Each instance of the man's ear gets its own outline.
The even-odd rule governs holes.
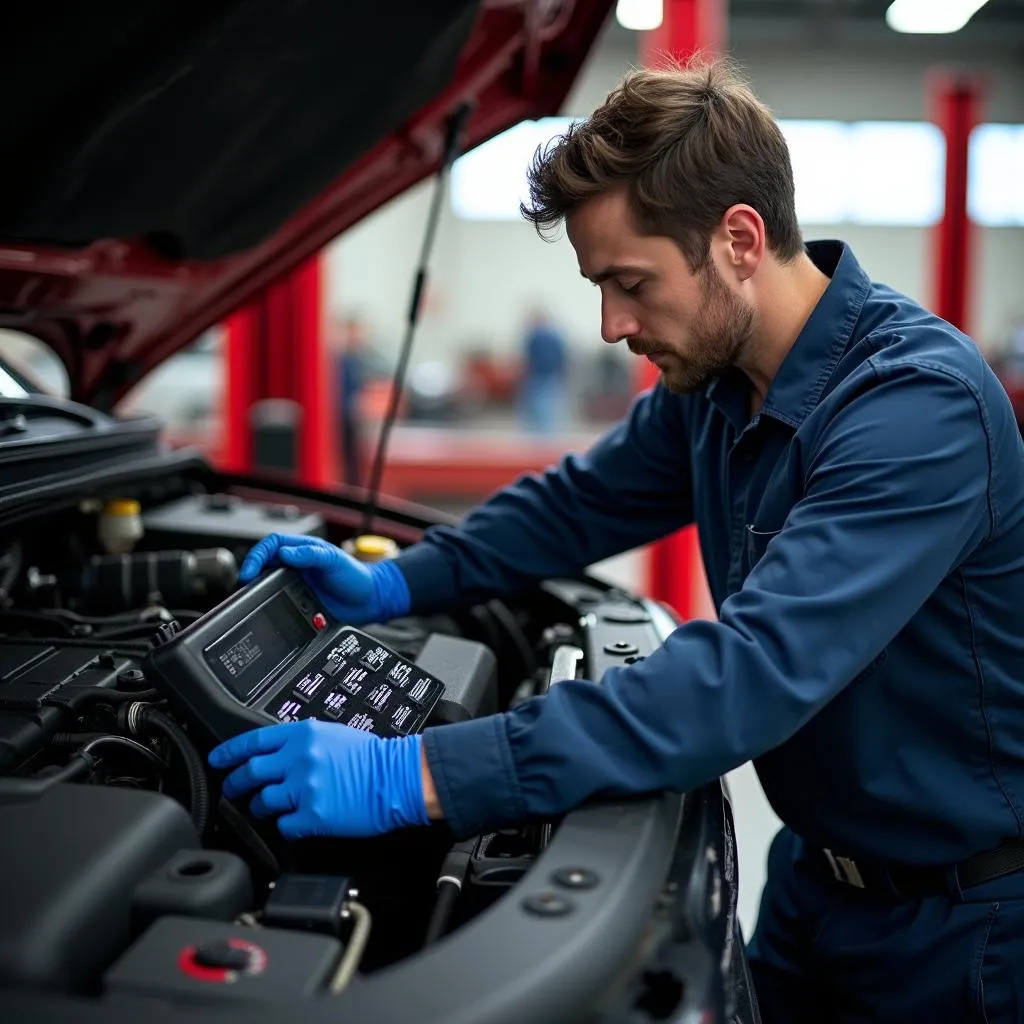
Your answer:
[[[759,213],[747,204],[736,204],[728,209],[723,216],[720,226],[720,234],[723,244],[723,255],[726,265],[731,268],[741,282],[753,276],[768,251],[765,225]]]

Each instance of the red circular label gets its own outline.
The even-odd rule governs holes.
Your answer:
[[[185,975],[197,980],[210,983],[233,983],[241,976],[258,975],[265,970],[268,960],[266,952],[260,947],[243,939],[233,938],[227,941],[228,945],[235,949],[244,950],[248,955],[248,964],[244,970],[238,971],[227,968],[208,966],[197,963],[195,959],[197,947],[193,945],[187,946],[180,951],[178,959],[178,968]]]
[[[312,624],[316,630],[323,630],[327,624],[326,618],[322,613],[318,612],[312,617]]]

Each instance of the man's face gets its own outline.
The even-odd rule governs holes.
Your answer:
[[[602,338],[610,344],[625,339],[632,353],[646,357],[660,369],[665,385],[675,393],[700,391],[740,358],[753,333],[755,310],[728,286],[713,261],[694,275],[677,244],[670,237],[638,235],[630,214],[624,189],[590,199],[567,218],[567,234],[576,252],[581,273],[601,287]]]

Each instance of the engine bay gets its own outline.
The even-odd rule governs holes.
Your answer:
[[[67,994],[103,1005],[150,999],[206,1003],[307,999],[332,994],[430,952],[520,887],[561,827],[557,821],[458,840],[441,824],[366,840],[282,840],[276,829],[223,798],[205,756],[219,738],[255,724],[314,716],[397,735],[490,714],[569,678],[598,678],[606,667],[645,657],[667,627],[648,603],[589,579],[544,582],[531,592],[446,614],[416,616],[354,629],[328,619],[296,575],[281,569],[240,590],[237,568],[250,546],[270,532],[307,533],[342,544],[352,531],[316,511],[285,501],[261,501],[164,480],[42,513],[0,536],[0,899],[0,988]],[[522,898],[515,912],[539,923],[566,918],[602,879],[581,861],[567,863]],[[207,679],[231,713],[221,718],[215,704],[191,699],[199,678]],[[291,626],[282,626],[280,602],[287,598]]]

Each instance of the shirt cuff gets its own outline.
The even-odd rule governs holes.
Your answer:
[[[493,715],[476,720],[427,729],[423,735],[423,745],[436,792],[447,822],[457,837],[464,838],[522,821],[525,815],[525,806],[507,734],[504,715]]]
[[[416,613],[439,610],[457,603],[458,595],[454,570],[446,556],[434,545],[427,541],[421,541],[401,551],[394,561],[403,574],[408,585],[411,601],[411,612]]]

